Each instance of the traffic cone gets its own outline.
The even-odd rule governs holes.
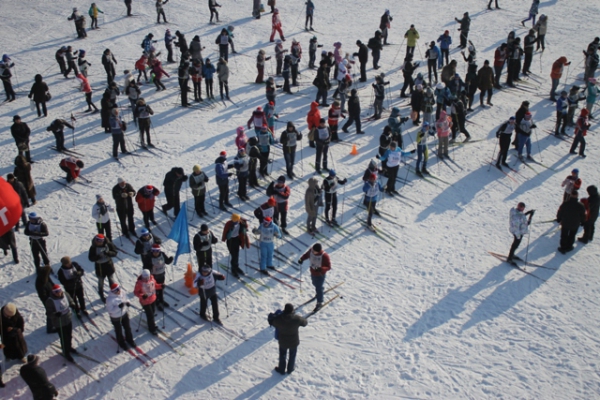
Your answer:
[[[350,154],[351,155],[358,155],[358,153],[357,149],[356,144],[353,144],[352,147]]]
[[[184,275],[184,282],[186,287],[191,288],[193,285],[193,279],[195,275],[192,270],[192,268],[191,263],[187,263],[187,270],[185,274]]]

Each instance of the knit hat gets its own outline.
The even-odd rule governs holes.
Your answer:
[[[102,234],[97,234],[94,238],[94,240],[100,242],[105,240],[105,236]]]
[[[209,229],[207,224],[202,224],[200,230],[203,231],[208,231]]]
[[[14,117],[13,115],[13,121],[20,120],[21,120],[21,117],[19,115],[15,115]]]
[[[268,217],[264,217],[263,222],[270,223],[272,220],[272,218],[267,216]]]
[[[272,207],[276,205],[276,199],[275,201],[274,197],[270,197],[267,201],[267,204]]]
[[[531,112],[526,112],[524,116],[525,119],[531,119],[532,115]]]
[[[28,364],[32,364],[36,362],[37,362],[38,358],[35,354],[29,354],[27,357],[27,362]]]
[[[334,169],[330,169],[329,172],[329,176],[331,176],[335,177],[336,175],[336,171]]]
[[[573,173],[577,175],[579,174],[579,170],[580,169],[576,168],[572,170],[572,174]]]
[[[371,174],[371,177],[370,175],[369,180],[377,180],[377,175],[375,174]]]
[[[120,291],[120,285],[118,283],[114,283],[110,285],[110,288],[111,292],[116,293],[119,289]]]
[[[280,183],[285,183],[286,179],[285,176],[282,175],[278,177],[277,182]]]
[[[585,117],[589,115],[589,110],[585,108],[584,107],[581,111],[581,116]]]
[[[60,259],[62,266],[66,266],[71,264],[71,260],[69,256],[65,256]]]
[[[150,233],[148,229],[146,228],[141,228],[140,233],[141,236],[145,236],[149,234]]]
[[[38,217],[37,213],[36,212],[32,212],[28,214],[28,218],[31,220],[32,219],[37,219]]]
[[[161,250],[161,248],[159,244],[156,243],[152,245],[151,251],[154,252],[160,252]]]
[[[62,289],[60,285],[56,284],[52,286],[52,292],[57,292],[62,291]]]
[[[145,188],[146,191],[151,192],[153,190],[153,186],[151,185],[146,185]]]
[[[102,195],[100,194],[96,194],[96,199],[97,201],[101,199],[103,199]]]
[[[149,279],[151,274],[149,270],[148,269],[144,269],[141,274],[141,277],[145,280]]]
[[[294,310],[294,308],[292,304],[291,303],[287,303],[284,308],[283,314],[291,314]]]
[[[118,177],[117,182],[120,183],[124,183],[125,181],[122,177]]]
[[[235,214],[234,212],[231,217],[231,221],[235,222],[239,222],[241,218],[239,214]]]
[[[4,308],[3,312],[4,316],[9,318],[14,316],[16,313],[16,306],[12,303],[7,303]]]
[[[258,106],[256,109],[256,111],[262,111],[262,107]]]
[[[516,117],[515,116],[511,116],[509,119],[509,121],[515,121],[516,119]]]
[[[238,126],[238,128],[236,130],[236,134],[239,136],[243,134],[244,132],[245,131],[243,126]]]
[[[201,168],[199,164],[198,166],[197,164],[193,166],[193,172],[195,173],[199,173],[201,172]]]
[[[317,243],[313,245],[312,250],[318,252],[322,251],[322,245],[319,243]]]
[[[227,154],[225,150],[222,150],[219,154],[220,156],[225,157],[227,156]]]

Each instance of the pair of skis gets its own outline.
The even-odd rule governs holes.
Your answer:
[[[136,359],[145,366],[149,368],[152,364],[156,364],[156,360],[150,356],[145,353],[139,346],[135,346],[135,352],[132,347],[131,347],[126,350],[130,355]],[[113,335],[109,333],[109,336],[116,342],[118,341],[117,340]]]

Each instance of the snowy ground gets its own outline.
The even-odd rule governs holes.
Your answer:
[[[430,163],[430,170],[453,185],[419,181],[403,167],[398,174],[412,181],[401,192],[420,203],[408,205],[387,197],[379,207],[395,216],[395,222],[377,219],[377,226],[392,236],[393,247],[363,228],[353,216],[361,193],[360,175],[376,151],[384,120],[366,125],[367,136],[341,135],[343,140],[358,144],[359,156],[350,156],[347,145],[332,145],[338,175],[351,178],[345,192],[343,225],[356,234],[351,241],[323,227],[330,239],[323,243],[334,262],[327,283],[346,282],[339,290],[343,296],[317,314],[302,331],[296,372],[284,378],[273,371],[278,350],[265,316],[286,302],[301,303],[314,294],[307,271],[302,272],[303,284],[294,291],[272,280],[263,280],[272,290],[253,284],[260,297],[232,279],[227,286],[229,315],[224,324],[249,338],[244,342],[204,324],[194,325],[174,314],[184,330],[167,317],[165,330],[185,344],[182,358],[143,329],[135,335],[139,345],[159,362],[147,369],[127,354],[115,354],[115,344],[105,332],[113,330],[94,289],[96,282],[87,253],[94,230],[91,209],[97,192],[107,196],[120,175],[137,189],[146,184],[161,185],[164,174],[173,166],[182,166],[188,174],[197,162],[213,177],[213,162],[221,148],[234,153],[235,128],[245,123],[254,107],[265,105],[264,88],[254,84],[256,51],[263,48],[273,56],[273,45],[269,43],[270,13],[257,22],[250,17],[251,1],[223,1],[220,11],[223,24],[234,25],[237,56],[230,57],[232,98],[240,107],[229,104],[205,111],[175,107],[177,78],[165,79],[168,90],[156,94],[153,87],[143,86],[143,94],[157,113],[152,119],[162,152],[159,157],[125,158],[122,167],[109,157],[111,138],[100,130],[99,115],[80,118],[76,126],[76,150],[85,154],[85,173],[93,182],[92,187],[76,186],[81,195],[73,194],[51,180],[63,176],[57,164],[62,156],[48,149],[55,139],[45,129],[54,118],[85,109],[84,95],[60,75],[53,54],[63,44],[87,50],[95,102],[99,106],[105,76],[100,61],[102,50],[110,47],[118,61],[117,72],[132,68],[141,51],[139,43],[149,31],[162,38],[165,26],[156,26],[153,2],[134,2],[135,18],[125,19],[123,1],[99,1],[101,29],[78,42],[72,23],[65,20],[75,5],[87,14],[88,3],[62,2],[13,2],[2,7],[3,49],[17,63],[18,100],[0,108],[3,130],[0,149],[2,177],[11,172],[15,148],[8,128],[17,112],[31,128],[38,204],[30,210],[41,214],[51,230],[48,246],[55,270],[62,255],[68,255],[85,267],[88,294],[100,316],[92,315],[104,332],[93,340],[78,326],[75,336],[80,350],[107,363],[106,367],[79,360],[102,380],[99,384],[64,362],[49,346],[58,336],[45,334],[43,310],[33,288],[33,267],[25,236],[17,235],[22,263],[15,267],[6,256],[2,261],[1,302],[14,301],[25,318],[28,348],[41,356],[41,363],[63,398],[260,398],[436,398],[592,399],[600,396],[599,378],[598,266],[597,244],[579,245],[567,257],[556,252],[559,233],[543,236],[555,228],[550,224],[532,226],[529,260],[556,269],[528,268],[541,280],[514,269],[487,254],[486,249],[507,254],[512,239],[507,230],[509,209],[521,200],[537,210],[536,221],[553,219],[563,193],[559,184],[574,166],[580,168],[584,186],[598,183],[595,134],[588,135],[588,159],[568,156],[568,145],[544,133],[553,126],[553,105],[548,100],[550,63],[564,55],[573,60],[567,85],[582,75],[581,52],[591,40],[600,2],[543,1],[539,11],[550,16],[546,53],[535,56],[532,69],[544,78],[538,94],[515,91],[494,94],[494,107],[472,113],[471,135],[489,140],[451,149],[456,165]],[[456,44],[459,38],[453,18],[468,10],[472,16],[471,37],[479,51],[479,60],[493,59],[493,52],[513,28],[522,36],[519,20],[526,17],[531,2],[501,1],[502,11],[485,12],[485,0],[399,2],[384,0],[375,4],[352,0],[344,2],[316,2],[315,29],[324,49],[332,50],[334,41],[342,41],[344,51],[355,52],[357,38],[365,42],[372,36],[386,7],[394,17],[389,42],[398,44],[412,22],[421,33],[420,48],[449,28]],[[522,100],[529,100],[539,128],[533,154],[556,171],[536,166],[537,173],[521,165],[514,181],[486,165],[494,149],[496,127],[516,111]],[[314,97],[313,72],[306,69],[309,34],[302,31],[304,2],[279,2],[288,48],[295,37],[305,49],[299,94],[278,97],[278,110],[283,120],[292,120],[306,132],[305,116]],[[204,53],[216,62],[215,38],[222,25],[208,25],[206,2],[172,1],[165,8],[170,30],[182,30],[189,41],[198,33],[207,48]],[[293,181],[290,216],[293,235],[308,243],[304,227],[304,193],[314,153],[306,144],[297,168],[305,178]],[[47,119],[37,119],[25,96],[36,73],[43,73],[53,95]],[[391,82],[393,101],[397,103],[403,76],[397,71],[405,50],[397,45],[384,48],[381,62]],[[2,398],[26,399],[30,396],[14,362],[8,364]],[[141,266],[138,259],[125,255],[117,265],[122,283],[130,293]],[[177,309],[196,319],[197,298],[180,295]],[[171,287],[182,291],[186,257],[177,264]],[[292,262],[299,251],[285,243],[280,249],[290,255],[290,264],[280,267],[300,277]],[[227,215],[214,214],[210,225],[219,235]],[[370,89],[360,91],[365,117],[369,112]],[[284,169],[281,154],[276,150],[275,177]],[[226,262],[225,246],[217,245],[216,260]],[[405,142],[411,150],[415,127],[405,133]],[[169,231],[169,221],[157,214],[162,230]],[[249,192],[254,202],[264,201],[264,193]],[[257,260],[256,250],[250,249],[248,259]],[[122,245],[130,253],[134,247],[126,240]],[[132,125],[129,131],[131,142],[137,137]],[[247,216],[254,206],[241,205]],[[168,252],[175,252],[175,243],[167,243]],[[167,71],[176,77],[174,64]],[[525,240],[518,254],[525,255]],[[200,226],[197,216],[191,223]]]

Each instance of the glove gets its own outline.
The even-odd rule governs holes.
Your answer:
[[[299,259],[298,262],[301,266],[303,262],[303,260],[301,259]]]
[[[147,299],[148,297],[148,295],[147,294],[143,294],[142,297],[143,299]]]
[[[122,309],[124,307],[124,303],[121,303],[117,306]]]
[[[532,210],[527,211],[525,214],[525,215],[529,215],[533,216],[535,212],[536,211],[532,209]]]
[[[223,280],[225,280],[225,277],[223,276],[218,276],[214,279],[222,281]]]
[[[537,128],[536,124],[532,124],[531,128],[533,129]]]
[[[409,152],[412,154],[416,153],[416,151],[418,150],[414,149]]]
[[[380,159],[380,155],[378,154],[374,157],[376,157],[376,159]]]
[[[28,98],[32,99],[30,98],[32,97],[31,94],[30,95],[29,93]]]
[[[234,173],[230,172],[227,174],[229,178],[230,177],[234,175],[232,174]]]
[[[136,194],[134,192],[130,192],[128,193],[129,197],[132,197]]]
[[[409,120],[409,119],[408,117],[404,117],[402,118],[401,119],[401,123],[403,123]]]

